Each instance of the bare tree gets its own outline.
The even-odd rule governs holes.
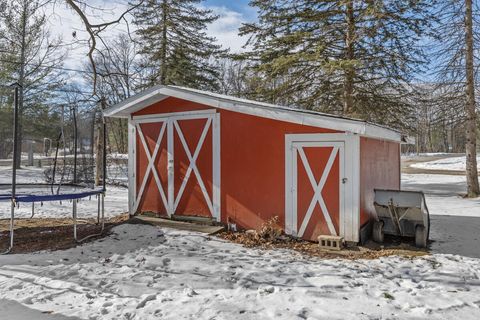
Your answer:
[[[98,73],[97,78],[97,88],[96,93],[99,98],[105,97],[108,103],[117,103],[128,98],[134,94],[139,85],[141,78],[141,74],[136,43],[131,41],[128,36],[121,34],[115,38],[106,42],[107,47],[102,55],[97,54],[95,58],[96,69]],[[111,145],[115,152],[123,153],[127,153],[127,124],[126,119],[108,119],[109,129],[108,139],[113,142]],[[85,77],[88,83],[94,83],[93,67],[89,64],[84,67],[88,72]]]
[[[466,74],[466,94],[467,98],[466,105],[466,164],[467,186],[467,193],[468,197],[476,197],[480,194],[480,190],[478,178],[476,143],[476,116],[475,93],[474,62],[474,51],[473,28],[472,5],[472,0],[465,0],[465,38],[466,48],[465,52]]]
[[[246,63],[241,60],[236,60],[228,58],[224,58],[217,61],[217,67],[219,71],[219,88],[220,92],[224,94],[231,95],[239,97],[243,97],[246,95],[247,77]]]
[[[91,20],[85,12],[85,8],[88,6],[85,1],[79,0],[62,0],[76,13],[81,20],[89,36],[88,47],[89,45],[88,57],[92,68],[93,82],[93,95],[96,95],[97,83],[97,76],[98,76],[95,58],[95,52],[98,52],[98,43],[100,42],[104,44],[104,48],[108,47],[103,37],[103,33],[110,27],[121,23],[122,21],[126,23],[128,28],[128,21],[126,16],[138,7],[142,5],[144,1],[142,0],[135,4],[130,6],[115,19],[111,21],[100,23],[92,23]]]
[[[60,39],[52,39],[47,26],[47,18],[42,9],[45,3],[34,0],[11,0],[0,12],[0,50],[3,54],[0,61],[0,69],[9,70],[5,80],[11,83],[16,82],[20,85],[19,102],[19,130],[18,141],[20,150],[26,127],[28,123],[22,121],[26,114],[35,112],[40,106],[53,97],[52,91],[62,85],[63,80],[57,68],[61,66],[64,55],[60,47]],[[14,164],[20,167],[20,152]]]
[[[473,0],[446,0],[439,9],[440,26],[438,26],[439,42],[438,59],[441,66],[441,71],[438,75],[439,82],[446,84],[450,87],[450,94],[446,96],[449,101],[458,100],[456,112],[464,115],[463,121],[465,129],[466,171],[467,181],[467,197],[477,197],[480,193],[478,178],[476,143],[476,136],[477,132],[476,121],[475,83],[479,75],[476,71],[479,61],[474,55],[476,43],[480,40],[474,36],[480,31],[473,15]]]

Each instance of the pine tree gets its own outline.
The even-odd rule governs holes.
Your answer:
[[[301,107],[359,117],[367,120],[402,126],[411,109],[406,96],[410,91],[408,84],[425,62],[425,55],[418,44],[430,22],[431,15],[430,11],[431,1],[375,1],[345,0],[331,1],[309,0],[288,1],[272,0],[254,0],[250,4],[258,8],[259,16],[258,22],[243,25],[239,34],[249,36],[248,51],[241,56],[250,61],[251,67],[259,73],[260,82],[267,84],[258,88],[256,97],[263,97],[272,102],[297,105]]]
[[[140,52],[145,56],[146,67],[150,69],[149,86],[157,84],[167,84],[180,85],[203,89],[216,89],[218,85],[218,72],[212,59],[224,53],[220,46],[216,43],[216,39],[207,35],[206,30],[209,24],[215,21],[218,17],[212,14],[211,10],[202,9],[197,6],[200,0],[146,0],[136,9],[134,22],[138,28],[137,32],[141,46]]]

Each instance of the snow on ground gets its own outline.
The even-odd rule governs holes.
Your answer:
[[[421,157],[433,157],[446,156],[450,156],[453,154],[451,153],[436,152],[432,152],[430,153],[406,153],[401,155],[401,158],[404,159],[413,159]]]
[[[416,190],[426,192],[427,207],[432,215],[451,215],[473,217],[480,217],[480,198],[468,199],[462,197],[466,192],[466,180],[465,176],[457,175],[423,174],[402,174],[402,189],[409,190]]]
[[[417,174],[403,174],[402,189],[424,190],[432,219],[431,244],[432,255],[418,258],[387,257],[375,260],[328,260],[303,256],[296,252],[280,249],[268,251],[248,248],[216,238],[197,233],[143,225],[123,225],[115,227],[108,237],[69,250],[0,256],[0,313],[11,319],[273,319],[377,319],[381,318],[422,319],[480,319],[480,199],[463,199],[458,195],[465,192],[465,176]],[[127,190],[110,188],[106,200],[107,214],[117,207],[127,208]],[[96,213],[96,201],[85,201],[85,207],[78,211]],[[18,172],[23,179],[36,179],[35,169]],[[62,214],[57,202],[44,216]],[[0,181],[7,179],[8,172],[0,170]],[[61,211],[70,216],[70,203]],[[10,211],[1,204],[0,216]],[[31,212],[29,207],[24,209],[27,215]]]
[[[141,225],[123,225],[115,228],[113,234],[105,239],[61,252],[0,256],[0,299],[21,303],[24,307],[82,319],[344,319],[375,319],[384,318],[423,319],[478,319],[480,315],[480,260],[452,255],[436,255],[412,259],[392,257],[375,260],[324,260],[303,256],[287,250],[265,251],[247,248],[215,238],[196,233]]]
[[[124,213],[128,211],[128,189],[123,187],[107,186],[107,190],[105,198],[105,217],[112,217]],[[72,203],[69,201],[49,201],[42,204],[38,203],[35,204],[35,217],[40,218],[66,218],[72,216]],[[17,183],[45,183],[45,179],[43,173],[44,168],[27,167],[17,171]],[[98,204],[95,197],[79,199],[78,207],[78,218],[97,217],[98,208]],[[31,203],[21,203],[16,211],[16,217],[21,218],[31,217],[32,209]],[[12,170],[8,167],[0,167],[0,183],[11,184]],[[9,218],[11,205],[9,201],[0,201],[0,219]],[[9,192],[11,187],[7,187],[9,188],[0,190],[0,193]]]
[[[431,161],[415,163],[409,166],[414,168],[432,170],[445,170],[462,171],[466,171],[466,159],[464,155],[460,157],[449,157]],[[477,159],[477,163],[480,163],[480,155]]]

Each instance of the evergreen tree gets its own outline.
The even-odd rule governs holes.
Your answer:
[[[211,10],[201,9],[197,5],[201,0],[146,0],[136,9],[134,22],[138,28],[137,32],[141,46],[140,53],[145,56],[146,67],[150,69],[149,82],[145,85],[165,84],[182,85],[202,89],[216,89],[218,85],[218,71],[212,60],[224,52],[216,42],[216,39],[206,34],[206,29],[209,24],[215,21],[218,17],[212,14]]]
[[[255,94],[272,102],[297,105],[301,107],[363,118],[367,120],[402,126],[405,119],[410,113],[411,107],[406,96],[411,90],[407,85],[425,61],[425,56],[418,44],[432,18],[430,11],[432,1],[392,1],[338,0],[325,1],[315,0],[254,0],[250,4],[258,8],[259,16],[258,22],[243,25],[239,34],[250,36],[246,47],[251,49],[240,57],[250,61],[250,67],[258,72],[259,82],[266,85],[259,86]]]

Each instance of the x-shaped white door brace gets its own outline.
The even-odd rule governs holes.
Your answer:
[[[192,171],[193,171],[197,179],[199,185],[204,196],[209,209],[212,216],[214,216],[213,205],[205,186],[203,180],[197,167],[196,162],[204,142],[207,134],[212,122],[212,118],[208,118],[208,119],[202,132],[196,148],[192,156],[182,131],[176,119],[173,122],[176,129],[179,137],[190,163],[181,185],[180,189],[174,202],[174,213],[181,199],[183,193]]]
[[[337,235],[335,228],[321,193],[323,189],[339,150],[339,147],[335,146],[330,155],[321,177],[319,182],[317,183],[314,176],[307,158],[303,149],[303,147],[298,147],[298,152],[312,187],[314,191],[314,195],[311,201],[304,218],[297,236],[302,237],[311,218],[314,209],[316,204],[318,203],[324,216],[331,235]]]
[[[158,136],[154,150],[151,155],[140,125],[136,123],[136,128],[138,133],[147,157],[149,163],[148,164],[145,174],[143,178],[142,183],[135,201],[134,212],[138,209],[139,204],[142,198],[143,194],[150,172],[152,172],[163,203],[168,214],[169,209],[168,202],[164,191],[155,165],[155,161],[162,141],[167,123],[168,122],[164,121]]]

